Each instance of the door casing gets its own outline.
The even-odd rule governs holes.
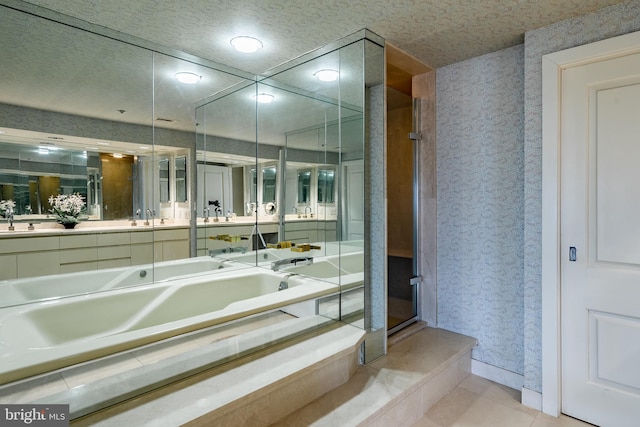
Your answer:
[[[542,358],[542,411],[547,414],[558,417],[561,411],[561,349],[560,318],[561,314],[560,295],[561,284],[560,279],[560,177],[561,160],[560,156],[561,104],[561,91],[562,71],[568,68],[618,56],[640,52],[640,31],[546,55],[542,59],[542,221]]]

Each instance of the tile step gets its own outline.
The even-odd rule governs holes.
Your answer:
[[[471,372],[471,350],[478,343],[475,339],[445,330],[430,328],[417,323],[404,337],[390,346],[387,355],[365,366],[361,366],[349,381],[304,407],[281,419],[272,425],[277,427],[310,426],[354,426],[395,427],[410,426],[422,417],[434,404],[451,391]]]

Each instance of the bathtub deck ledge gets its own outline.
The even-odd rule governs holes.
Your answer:
[[[87,426],[156,425],[161,419],[162,425],[269,425],[348,381],[358,368],[360,354],[359,350],[365,336],[364,330],[345,324],[336,324],[299,337],[292,341],[268,348],[259,353],[250,355],[122,403],[73,421],[74,426]]]

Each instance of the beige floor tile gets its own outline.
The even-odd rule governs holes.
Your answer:
[[[592,425],[570,417],[563,415],[557,418],[541,413],[537,417],[531,427],[592,427]]]
[[[460,387],[477,394],[480,395],[486,391],[496,383],[476,375],[469,375],[459,384],[459,388]]]
[[[452,424],[444,425],[441,427],[530,427],[536,417],[523,412],[500,404],[485,398],[481,397],[473,402],[473,403],[458,419],[454,420]]]
[[[442,427],[432,421],[425,416],[420,419],[414,424],[413,423],[412,427]]]
[[[488,399],[506,406],[529,414],[535,417],[539,412],[532,408],[530,408],[521,404],[521,392],[519,391],[503,385],[493,383],[490,387],[481,394],[481,396]]]
[[[458,387],[438,402],[426,413],[425,417],[438,425],[442,427],[451,427],[455,421],[461,417],[480,397],[479,395],[459,387]]]

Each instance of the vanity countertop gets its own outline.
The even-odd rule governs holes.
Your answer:
[[[15,230],[10,231],[7,224],[0,225],[0,239],[20,237],[36,237],[62,235],[95,234],[112,233],[135,232],[152,231],[189,228],[189,223],[176,223],[156,224],[145,226],[142,221],[138,221],[137,226],[132,226],[130,222],[119,224],[110,224],[100,225],[89,222],[79,224],[73,229],[66,229],[61,225],[54,223],[50,223],[34,224],[34,230],[28,230],[28,224],[24,223],[14,223]]]

